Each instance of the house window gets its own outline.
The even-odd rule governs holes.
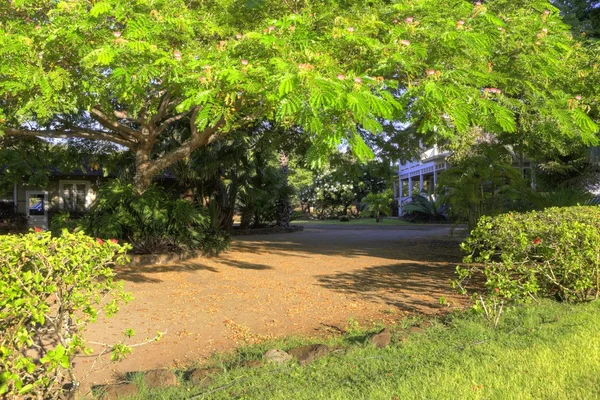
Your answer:
[[[90,185],[89,181],[60,181],[59,188],[61,196],[60,200],[61,208],[67,211],[74,212],[84,212],[89,208],[90,202],[89,189],[90,191]]]
[[[31,194],[28,198],[28,216],[45,216],[45,195],[41,193],[39,194]]]

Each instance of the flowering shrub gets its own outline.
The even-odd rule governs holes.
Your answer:
[[[466,253],[465,262],[473,265],[469,269],[457,268],[459,278],[454,284],[464,291],[464,281],[476,274],[482,272],[486,279],[486,284],[489,294],[496,299],[520,301],[538,297],[552,297],[565,301],[585,301],[598,296],[600,287],[600,206],[577,206],[575,207],[549,208],[542,211],[503,214],[496,217],[482,217],[470,236],[461,246]]]
[[[27,234],[0,236],[0,344],[0,397],[14,398],[20,395],[35,398],[59,398],[65,384],[71,383],[71,387],[77,388],[77,381],[72,369],[72,359],[76,354],[89,352],[81,335],[87,324],[95,320],[99,312],[103,311],[110,315],[118,311],[119,303],[128,300],[128,295],[123,292],[122,285],[114,281],[112,266],[126,262],[126,248],[113,240],[101,240],[78,233],[63,232],[62,237],[52,237],[50,233],[37,229]],[[128,351],[125,347],[114,349]]]

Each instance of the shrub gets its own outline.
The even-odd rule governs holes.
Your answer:
[[[60,396],[63,386],[70,381],[77,388],[77,381],[72,369],[72,359],[79,352],[89,352],[81,334],[89,323],[94,321],[101,309],[110,315],[117,311],[119,303],[128,299],[120,284],[114,281],[114,276],[111,266],[126,262],[126,248],[113,241],[104,241],[86,236],[82,232],[74,233],[65,232],[61,237],[52,237],[50,232],[35,231],[24,235],[0,235],[0,330],[2,334],[0,344],[0,397],[14,398],[21,395],[34,398],[56,398]]]
[[[553,297],[566,301],[585,301],[598,296],[600,287],[600,206],[578,206],[576,207],[553,208],[525,213],[513,213],[503,214],[496,217],[482,217],[470,237],[461,245],[466,254],[465,263],[477,263],[469,269],[457,269],[460,275],[458,285],[463,287],[461,282],[479,272],[484,274],[488,291],[497,297],[508,300],[522,301],[538,297]]]
[[[91,236],[111,237],[131,243],[135,253],[162,253],[204,248],[219,241],[213,241],[209,236],[217,233],[210,228],[210,217],[207,209],[184,199],[173,199],[159,186],[153,185],[142,194],[138,193],[132,185],[115,180],[101,187],[97,201],[89,214],[82,219],[74,220],[67,213],[57,214],[51,222],[52,231],[58,234],[63,228],[72,229],[77,225]],[[223,248],[220,244],[216,249]]]
[[[343,216],[339,216],[339,218],[338,218],[340,222],[349,222],[350,220],[350,218],[346,215],[341,215]]]
[[[440,222],[447,221],[445,199],[441,196],[434,197],[433,195],[424,196],[422,195],[416,195],[412,197],[412,202],[408,203],[403,206],[403,211],[405,214],[404,219],[414,222]]]

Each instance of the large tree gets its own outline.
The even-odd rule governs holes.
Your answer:
[[[581,82],[591,73],[575,63],[586,57],[585,46],[577,47],[557,9],[541,0],[483,2],[423,0],[333,0],[319,1],[295,0],[185,0],[16,0],[0,4],[0,133],[11,136],[76,137],[111,141],[135,152],[137,190],[143,192],[158,172],[241,126],[266,118],[285,126],[297,126],[311,138],[317,156],[345,141],[360,156],[371,154],[357,130],[382,131],[382,120],[398,120],[414,124],[424,138],[455,138],[477,125],[488,131],[540,135],[550,139],[565,134],[593,144],[598,126],[585,114],[592,99]],[[165,152],[156,151],[157,144],[171,125],[188,117],[192,135],[178,147]]]

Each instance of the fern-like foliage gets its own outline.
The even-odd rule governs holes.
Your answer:
[[[66,213],[53,218],[52,229],[57,233],[63,228],[73,228],[77,225],[88,234],[99,238],[124,240],[132,244],[135,252],[148,253],[185,250],[201,248],[212,239],[208,236],[216,235],[216,231],[211,231],[209,212],[195,203],[182,199],[172,199],[161,186],[152,184],[142,195],[136,191],[133,185],[115,180],[102,186],[99,192],[98,199],[92,208],[90,213],[74,223]]]

